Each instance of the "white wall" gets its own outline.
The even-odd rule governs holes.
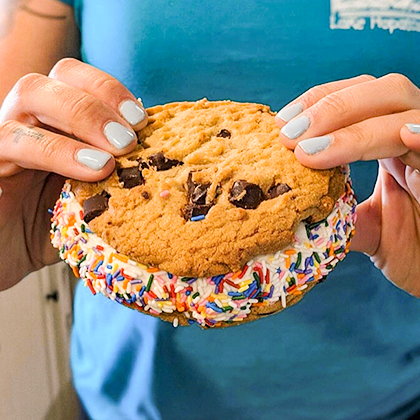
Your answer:
[[[74,279],[64,262],[32,274],[20,282],[17,286],[0,293],[0,420],[72,420],[78,418],[78,409],[76,396],[71,386],[71,379],[69,365],[69,336],[72,319],[72,295]],[[55,292],[58,294],[58,301],[47,297]]]

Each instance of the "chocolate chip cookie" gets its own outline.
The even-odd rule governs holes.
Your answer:
[[[182,275],[204,276],[236,271],[255,255],[273,252],[292,242],[294,231],[301,220],[317,221],[326,217],[344,190],[344,179],[339,168],[322,171],[314,171],[299,164],[291,151],[287,150],[278,140],[278,130],[271,111],[267,106],[226,101],[211,102],[204,99],[197,102],[169,104],[148,109],[150,124],[138,134],[139,144],[134,152],[117,160],[117,169],[107,180],[93,184],[71,181],[72,189],[85,211],[85,217],[92,230],[120,252],[137,261]]]

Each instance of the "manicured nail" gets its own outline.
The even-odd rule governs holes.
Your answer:
[[[136,139],[136,137],[134,133],[121,124],[117,122],[109,122],[105,127],[104,132],[106,137],[113,146],[119,149],[123,149],[126,147]]]
[[[420,134],[420,124],[406,124],[406,125],[410,132],[416,134]]]
[[[106,152],[101,151],[92,149],[80,149],[77,153],[77,160],[82,164],[96,171],[98,171],[102,169],[110,159],[111,159],[112,155]]]
[[[303,105],[299,103],[295,103],[297,104],[290,105],[283,108],[278,112],[276,116],[286,122],[288,122],[293,118],[295,117],[303,111]]]
[[[301,135],[309,128],[310,122],[309,118],[305,115],[302,116],[289,122],[281,129],[281,133],[283,134],[290,139],[295,139]]]
[[[316,137],[300,141],[298,144],[306,154],[312,155],[320,152],[328,148],[331,142],[331,140],[330,136],[319,136],[321,137]]]
[[[138,124],[144,120],[146,116],[145,110],[137,103],[131,100],[126,100],[120,105],[119,109],[122,115],[127,122],[133,126]]]

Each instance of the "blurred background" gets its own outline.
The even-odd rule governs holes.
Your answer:
[[[77,397],[71,383],[71,374],[69,364],[69,342],[72,319],[72,310],[73,292],[76,280],[66,264],[59,263],[30,275],[11,289],[0,293],[0,420],[71,420],[79,418],[79,409]]]

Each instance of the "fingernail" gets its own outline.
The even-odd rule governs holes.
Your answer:
[[[120,105],[119,109],[122,115],[127,122],[133,126],[138,124],[144,120],[146,116],[145,110],[141,108],[139,104],[131,100],[126,100]]]
[[[0,198],[3,194],[3,191],[1,187],[0,188]]]
[[[97,150],[91,149],[80,149],[77,153],[77,158],[78,162],[96,171],[98,171],[102,169],[110,159],[112,156],[111,154]]]
[[[305,115],[302,116],[289,122],[281,129],[281,133],[283,134],[290,139],[295,139],[301,135],[309,128],[310,122],[309,118]]]
[[[331,140],[330,136],[319,136],[321,137],[316,137],[300,141],[298,144],[306,154],[312,155],[320,152],[328,148],[331,142]]]
[[[123,149],[135,140],[135,134],[131,131],[121,124],[117,122],[109,122],[105,127],[104,132],[106,137],[112,145],[119,149]]]
[[[420,124],[405,124],[411,133],[418,134],[420,134]]]
[[[295,117],[303,111],[303,106],[300,102],[292,105],[283,108],[278,112],[276,116],[286,122],[288,122],[293,118]]]

